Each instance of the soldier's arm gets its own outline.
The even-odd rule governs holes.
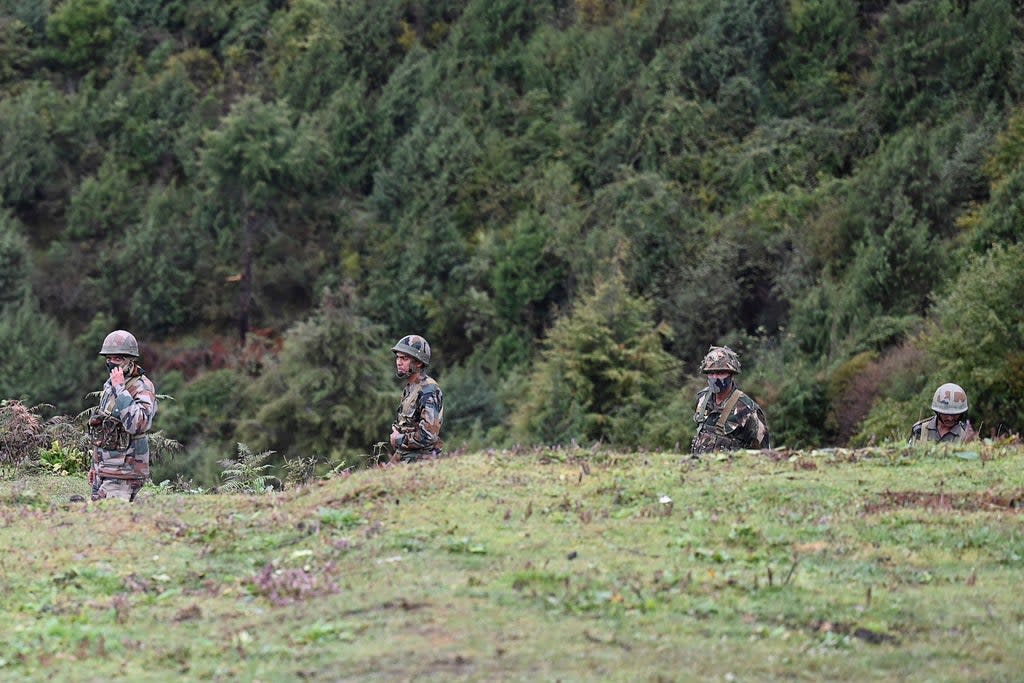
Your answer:
[[[751,442],[753,448],[762,449],[771,449],[769,432],[766,419],[762,410],[758,407],[751,415],[750,425],[752,436]]]
[[[115,388],[115,407],[114,416],[119,418],[125,429],[131,435],[143,434],[150,429],[157,407],[157,401],[152,384],[144,381],[129,389],[126,384]]]

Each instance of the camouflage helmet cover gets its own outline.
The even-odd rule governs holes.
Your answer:
[[[964,413],[968,411],[968,402],[965,390],[959,385],[952,383],[947,383],[940,386],[935,392],[933,398],[931,407],[934,412],[947,415]]]
[[[137,340],[130,332],[123,330],[115,330],[107,335],[103,341],[99,355],[105,356],[110,355],[122,355],[135,357],[139,357],[139,346]]]
[[[396,354],[400,352],[410,356],[421,362],[426,366],[430,364],[431,356],[431,351],[429,343],[421,336],[417,335],[406,335],[396,343],[396,344],[391,350]]]
[[[738,354],[727,346],[711,346],[700,364],[700,373],[717,372],[728,372],[736,374],[741,373],[741,365]]]

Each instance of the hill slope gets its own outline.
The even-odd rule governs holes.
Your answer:
[[[618,454],[589,451],[486,452],[416,465],[367,470],[282,493],[260,496],[170,494],[147,487],[135,505],[66,503],[74,480],[46,478],[4,482],[0,488],[4,640],[0,676],[6,680],[172,680],[589,680],[616,681],[720,680],[1009,680],[1024,667],[1024,611],[1006,595],[1020,587],[1024,566],[1020,508],[1024,499],[1024,448],[981,443],[972,451],[898,450],[741,453],[694,462],[677,453]]]

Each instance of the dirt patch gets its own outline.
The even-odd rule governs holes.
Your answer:
[[[812,630],[817,633],[833,633],[846,636],[851,636],[870,644],[877,645],[887,643],[899,643],[898,639],[891,634],[847,623],[822,620],[812,624]]]
[[[1019,512],[1024,511],[1024,489],[1015,489],[1007,492],[994,491],[953,493],[949,492],[902,491],[886,491],[879,495],[879,500],[864,504],[864,513],[871,514],[899,508],[922,508],[934,510]]]

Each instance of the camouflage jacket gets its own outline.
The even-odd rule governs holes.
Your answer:
[[[154,384],[144,375],[140,374],[127,379],[122,387],[114,388],[108,379],[104,386],[98,407],[94,410],[90,422],[90,431],[93,441],[93,467],[99,477],[145,481],[150,475],[149,445],[147,435],[157,411],[157,401]]]
[[[956,443],[963,443],[971,440],[975,437],[975,433],[968,421],[960,421],[948,432],[940,438],[937,427],[937,417],[933,416],[915,423],[911,429],[910,444],[920,441],[929,442]]]
[[[406,384],[393,428],[401,433],[394,453],[402,460],[414,460],[420,457],[440,454],[443,445],[440,436],[443,420],[443,394],[439,385],[434,379],[424,374],[420,374],[417,380]]]
[[[706,388],[698,394],[694,420],[698,424],[691,448],[691,453],[697,455],[708,452],[723,450],[750,449],[770,449],[770,438],[766,419],[763,412],[754,400],[735,387],[722,404],[716,403],[710,389]]]

